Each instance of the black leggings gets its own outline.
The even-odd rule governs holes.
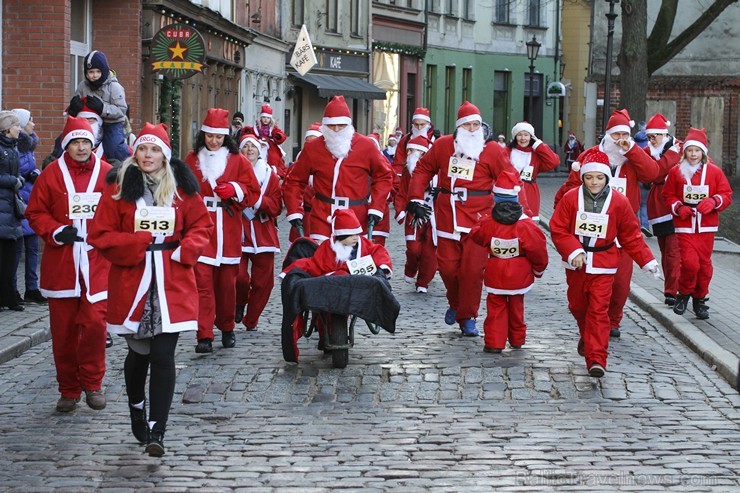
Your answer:
[[[136,404],[145,400],[145,387],[148,370],[151,364],[151,372],[149,390],[149,401],[150,407],[148,420],[157,422],[159,428],[165,429],[173,397],[176,379],[176,373],[174,355],[180,333],[163,333],[151,338],[150,353],[146,355],[135,352],[130,346],[124,365],[124,374],[129,403]]]

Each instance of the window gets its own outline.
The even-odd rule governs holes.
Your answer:
[[[458,4],[457,6],[458,0],[447,0],[446,13],[450,15],[451,16],[457,16]]]
[[[462,74],[462,101],[471,101],[472,97],[472,68],[464,68]]]
[[[469,20],[473,20],[473,15],[474,11],[473,6],[473,0],[462,0],[462,13],[461,15],[463,19]]]
[[[426,80],[424,102],[430,111],[431,116],[435,116],[437,108],[435,94],[437,71],[437,65],[427,65],[426,70]]]
[[[338,33],[338,0],[327,0],[326,5],[326,31],[333,33]]]
[[[445,133],[449,134],[455,129],[454,122],[454,118],[456,115],[454,104],[454,98],[455,66],[447,66],[445,72]]]
[[[529,0],[528,4],[527,19],[527,25],[532,26],[541,26],[541,18],[540,14],[541,10],[541,0]]]
[[[435,13],[440,13],[440,1],[442,0],[426,0],[427,10],[428,12]]]
[[[80,81],[84,80],[84,58],[91,50],[92,29],[91,16],[91,4],[90,0],[71,0],[70,53],[70,96],[73,95]]]
[[[495,0],[494,22],[502,24],[510,24],[510,0]]]
[[[291,22],[294,27],[301,27],[305,23],[304,18],[304,0],[293,0],[292,6],[291,17]]]
[[[361,9],[360,0],[352,0],[350,7],[350,26],[351,30],[350,34],[356,36],[360,36],[361,14]]]
[[[510,73],[505,71],[494,71],[493,102],[493,126],[492,131],[506,135],[508,134],[509,124],[507,116],[509,112],[509,87]]]

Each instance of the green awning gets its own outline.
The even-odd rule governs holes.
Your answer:
[[[320,97],[329,98],[338,95],[356,99],[375,99],[382,100],[386,99],[386,92],[383,90],[361,79],[352,77],[331,75],[313,74],[307,74],[302,76],[298,74],[291,74],[289,75],[297,80],[315,87],[318,91]]]

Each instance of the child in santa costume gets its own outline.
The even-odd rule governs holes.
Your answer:
[[[175,386],[176,373],[174,356],[180,331],[197,331],[198,303],[194,266],[209,242],[214,227],[199,193],[200,185],[186,164],[171,158],[170,140],[164,124],[154,125],[147,122],[134,143],[134,155],[108,174],[108,183],[90,228],[89,240],[111,263],[107,320],[108,332],[125,336],[128,347],[124,371],[133,436],[141,443],[146,443],[146,452],[151,456],[162,456],[165,451],[163,440]],[[146,411],[146,382],[150,367],[149,390],[149,416]]]
[[[732,202],[732,191],[724,172],[709,160],[708,153],[707,137],[704,129],[691,128],[683,144],[683,155],[680,163],[669,170],[663,191],[663,195],[673,215],[676,234],[679,242],[681,257],[680,274],[674,312],[682,315],[687,308],[689,298],[693,298],[693,310],[698,319],[709,319],[708,308],[706,304],[709,287],[713,273],[712,256],[715,233],[718,229],[719,219],[719,212],[730,206]]]
[[[637,217],[628,199],[608,186],[612,171],[608,155],[598,149],[591,148],[579,158],[582,186],[566,192],[557,205],[550,222],[551,237],[565,264],[569,309],[578,323],[581,339],[578,345],[579,354],[584,356],[589,375],[597,378],[604,375],[607,364],[608,345],[610,334],[609,305],[616,274],[620,264],[620,251],[616,246],[617,240],[622,249],[646,271],[651,271],[656,277],[660,274],[658,264],[644,240]]]
[[[382,209],[383,216],[381,220],[374,226],[372,234],[372,241],[384,246],[390,234],[390,217],[388,204],[392,203],[393,191],[392,189]],[[381,152],[380,136],[378,132],[373,132],[367,135],[374,142],[375,142],[378,148]],[[389,161],[390,164],[393,161]]]
[[[94,155],[91,150],[95,140],[91,127],[85,118],[68,117],[64,127],[62,143],[63,153],[57,160],[50,163],[37,179],[29,200],[26,216],[32,229],[44,240],[45,245],[40,268],[40,292],[48,299],[53,353],[61,397],[56,404],[59,412],[71,412],[85,390],[88,407],[98,410],[105,408],[106,400],[101,386],[105,371],[106,315],[109,263],[98,250],[88,244],[88,223],[93,217],[105,185],[105,177],[111,166]]]
[[[506,170],[500,174],[493,189],[495,203],[490,216],[483,219],[470,231],[471,238],[489,251],[485,274],[487,316],[484,323],[484,351],[490,353],[501,353],[508,341],[512,349],[520,349],[526,340],[526,324],[524,320],[524,295],[533,287],[535,277],[540,278],[548,264],[547,246],[544,234],[534,222],[524,214],[517,198],[521,188],[521,180],[514,170]]]
[[[437,269],[436,247],[437,243],[436,223],[432,214],[428,222],[421,224],[412,223],[412,218],[407,215],[406,208],[408,201],[408,187],[414,170],[419,160],[428,150],[431,144],[425,136],[419,135],[409,140],[404,147],[407,155],[406,163],[401,177],[399,189],[394,202],[394,207],[396,211],[396,219],[399,224],[404,224],[406,243],[406,262],[404,272],[404,281],[416,285],[416,291],[420,293],[426,293]],[[437,176],[434,176],[425,191],[424,202],[433,210],[436,191]]]
[[[304,191],[303,203],[304,213],[302,225],[303,230],[303,236],[310,236],[309,223],[310,225],[311,203],[314,197],[313,180],[311,177]],[[320,129],[322,123],[314,122],[308,128],[304,136],[304,143],[308,142],[322,136]],[[289,242],[292,244],[297,238],[301,237],[297,228],[291,224],[289,235]],[[287,175],[292,172],[293,166],[289,166],[286,175],[286,182],[287,180]]]
[[[418,136],[423,136],[432,144],[439,135],[439,131],[435,129],[430,117],[430,110],[423,107],[417,107],[412,115],[411,128],[411,132],[401,136],[398,141],[395,154],[392,163],[394,174],[394,193],[397,193],[400,185],[400,178],[402,177],[404,169],[406,165],[407,156],[406,147],[410,140]]]
[[[261,193],[254,206],[246,208],[241,212],[244,230],[244,238],[242,244],[242,257],[237,278],[236,323],[243,322],[248,331],[257,330],[258,320],[268,301],[274,285],[274,257],[280,250],[276,220],[282,210],[282,195],[279,177],[260,155],[260,142],[256,135],[243,132],[240,144],[240,148],[251,164],[260,187]]]
[[[267,161],[269,165],[275,167],[280,178],[284,178],[287,170],[284,159],[285,153],[280,146],[287,139],[287,135],[277,126],[273,117],[273,110],[269,104],[264,104],[261,108],[261,112],[253,130],[259,139],[264,139],[268,142]]]
[[[535,136],[534,128],[529,122],[519,122],[512,129],[512,140],[507,146],[510,161],[519,173],[523,182],[528,204],[532,215],[531,219],[535,222],[539,222],[540,198],[540,191],[536,181],[539,174],[556,168],[560,163],[559,156],[553,152],[549,146]]]
[[[662,114],[658,113],[651,117],[646,126],[645,130],[648,140],[648,144],[644,149],[657,163],[660,171],[651,184],[647,200],[647,217],[652,230],[652,234],[657,237],[661,256],[661,264],[664,275],[664,300],[669,307],[674,305],[678,287],[678,282],[680,271],[680,250],[674,226],[672,213],[663,196],[664,183],[671,168],[678,164],[680,157],[679,143],[668,132],[668,128],[671,124]]]
[[[214,323],[222,333],[222,345],[226,348],[235,347],[235,333],[236,280],[242,255],[242,227],[241,211],[246,207],[253,207],[262,193],[251,164],[239,151],[229,133],[230,129],[227,109],[211,108],[207,113],[194,147],[185,159],[200,184],[200,193],[211,216],[215,229],[208,246],[198,260],[195,271],[199,295],[199,311],[196,353],[212,353],[213,329]]]

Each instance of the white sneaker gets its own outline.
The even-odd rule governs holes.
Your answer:
[[[416,282],[415,278],[406,276],[404,276],[404,282],[411,284],[413,284]]]
[[[419,293],[427,293],[427,288],[421,286],[417,286],[416,288],[416,292]]]

